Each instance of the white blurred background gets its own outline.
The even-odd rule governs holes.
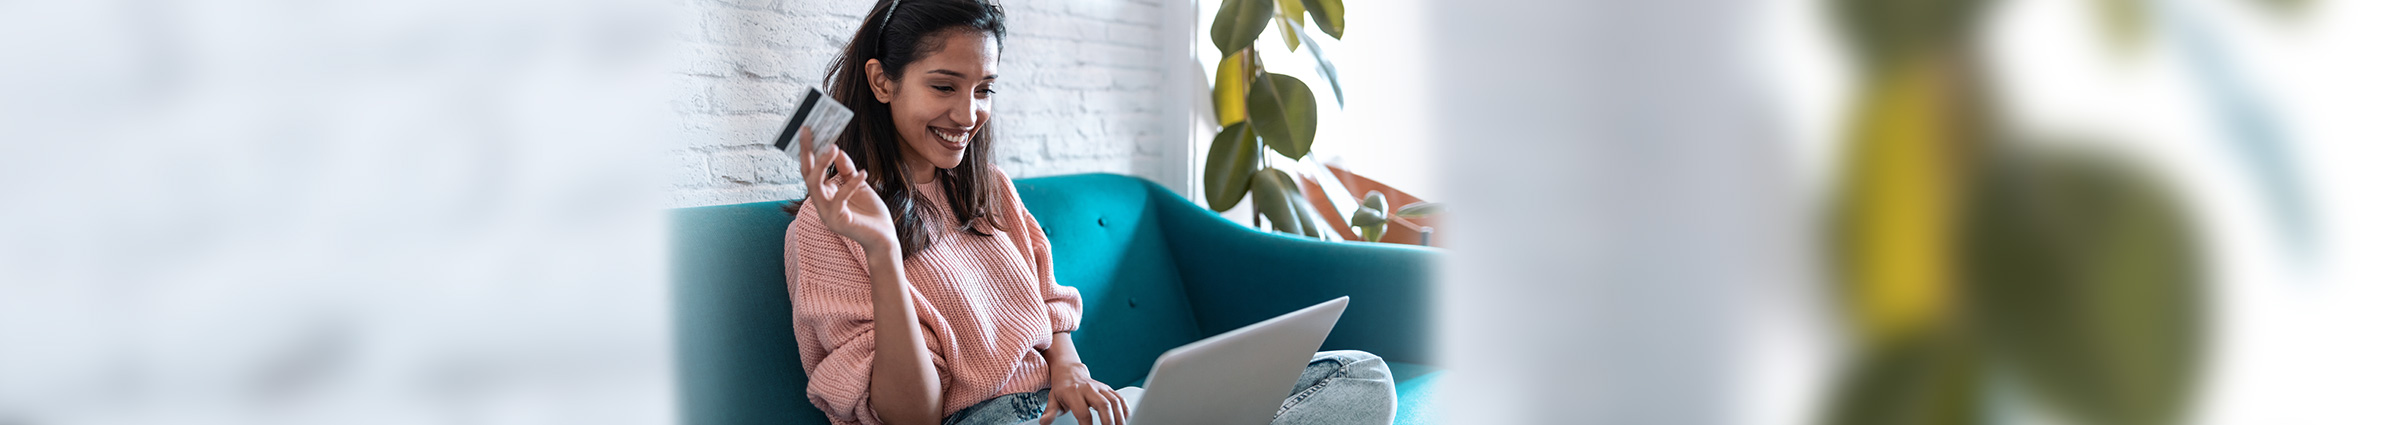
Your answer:
[[[658,42],[673,22],[662,5],[622,1],[432,1],[303,3],[268,1],[104,0],[0,3],[0,237],[0,424],[661,423],[671,420],[662,222],[655,207],[653,153],[664,105]]]

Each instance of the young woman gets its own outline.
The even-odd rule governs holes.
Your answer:
[[[786,264],[795,333],[809,382],[808,400],[840,424],[933,424],[1049,422],[1069,413],[1081,424],[1120,425],[1128,414],[1126,403],[1110,386],[1092,379],[1069,336],[1081,318],[1080,293],[1053,281],[1047,236],[1020,203],[1009,179],[990,163],[991,112],[1004,31],[1002,9],[979,0],[882,0],[869,15],[827,77],[832,97],[858,113],[849,128],[832,140],[843,154],[810,155],[801,160],[810,197],[790,208],[798,215],[787,231]],[[1287,399],[1275,424],[1389,423],[1395,407],[1391,378],[1381,359],[1361,351],[1320,352]],[[814,143],[813,135],[803,132],[801,143]]]

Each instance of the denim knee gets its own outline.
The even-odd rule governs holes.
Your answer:
[[[1346,376],[1355,379],[1370,379],[1391,380],[1391,374],[1385,361],[1379,356],[1364,351],[1354,350],[1334,350],[1316,353],[1311,363],[1326,361],[1332,361],[1341,366],[1346,372]]]

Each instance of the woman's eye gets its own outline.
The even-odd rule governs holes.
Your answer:
[[[977,94],[987,96],[996,93],[998,91],[987,88],[977,90]]]
[[[954,86],[938,85],[933,86],[933,88],[939,91],[946,93],[955,92],[956,88]]]

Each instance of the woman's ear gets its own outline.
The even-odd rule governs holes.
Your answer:
[[[863,71],[878,102],[890,104],[893,90],[892,83],[885,78],[884,70],[879,60],[875,59],[868,59],[864,65]]]

